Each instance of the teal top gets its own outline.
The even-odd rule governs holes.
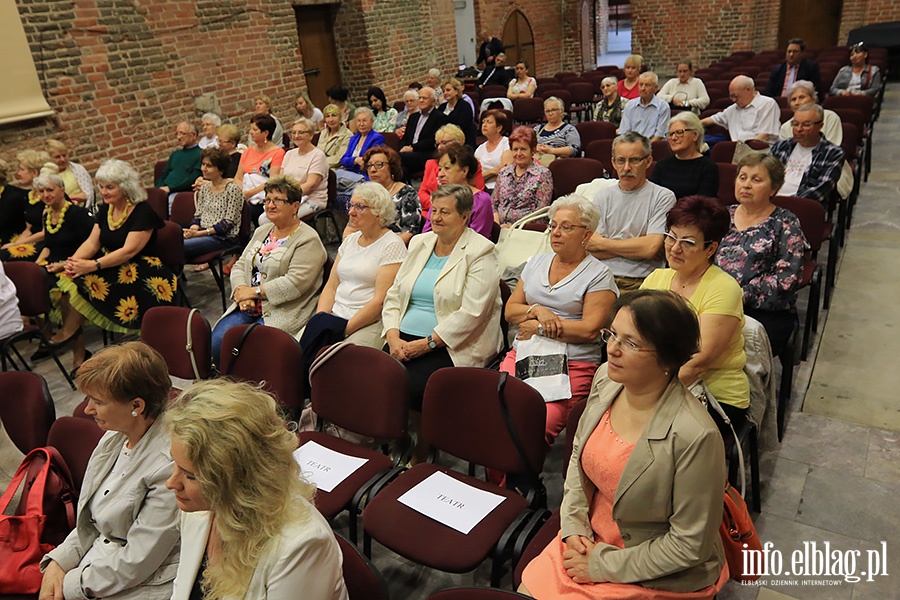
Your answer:
[[[432,253],[418,277],[412,289],[409,304],[400,325],[400,332],[425,338],[432,334],[437,324],[434,302],[434,287],[441,270],[447,261],[448,257],[437,257]]]

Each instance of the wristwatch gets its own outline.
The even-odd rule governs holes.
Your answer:
[[[426,339],[428,346],[431,350],[435,350],[437,348],[437,344],[431,334],[429,334],[426,338]]]
[[[261,294],[261,286],[256,286],[254,289],[255,294],[260,298],[262,297]]]

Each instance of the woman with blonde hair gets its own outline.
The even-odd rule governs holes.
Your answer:
[[[9,166],[7,162],[0,159],[0,245],[10,242],[25,229],[25,208],[28,204],[28,191],[10,183],[9,178]]]
[[[329,104],[323,110],[325,127],[321,131],[317,145],[325,154],[330,169],[335,169],[339,167],[341,159],[345,153],[352,135],[350,131],[341,119],[341,110],[336,104]]]
[[[47,143],[47,150],[51,159],[59,169],[59,174],[65,183],[65,191],[71,201],[89,208],[93,206],[94,198],[93,182],[89,173],[84,167],[69,160],[69,150],[63,142],[51,138]]]
[[[618,95],[628,100],[639,97],[639,92],[638,79],[640,75],[643,64],[643,58],[641,55],[633,54],[627,57],[624,63],[624,68],[625,78],[617,82],[617,89]]]
[[[314,105],[307,92],[300,92],[295,99],[295,108],[299,116],[303,118],[310,119],[315,125],[315,130],[318,131],[324,127],[324,116],[322,111]]]
[[[27,191],[27,201],[18,203],[22,210],[21,216],[16,215],[16,220],[20,226],[6,242],[0,248],[0,257],[3,261],[16,260],[34,260],[40,250],[39,244],[43,241],[44,234],[42,229],[44,205],[41,201],[41,197],[37,190],[33,189],[33,182],[41,172],[42,168],[49,163],[50,172],[57,172],[54,164],[50,163],[50,155],[45,151],[26,150],[21,152],[16,156],[18,167],[15,174],[17,187]]]
[[[345,600],[348,596],[343,580],[341,553],[330,526],[313,505],[314,487],[302,479],[300,468],[292,454],[298,444],[295,435],[289,431],[272,396],[249,384],[218,380],[195,383],[178,397],[166,417],[175,469],[165,485],[174,492],[181,513],[182,548],[172,598],[178,600],[193,598],[295,598],[298,593],[308,600]]]

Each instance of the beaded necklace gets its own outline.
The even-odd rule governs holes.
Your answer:
[[[128,209],[131,205],[127,203],[125,208],[120,219],[115,222],[112,217],[113,208],[111,205],[107,213],[107,222],[110,230],[115,230],[119,228],[127,219],[129,215]]]
[[[35,205],[41,200],[39,194],[33,189],[29,191],[28,200],[30,205]]]
[[[45,211],[45,231],[50,234],[56,234],[63,225],[66,212],[71,204],[69,201],[65,201],[59,213],[56,226],[52,225],[52,209],[48,207]]]

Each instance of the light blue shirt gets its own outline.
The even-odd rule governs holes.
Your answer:
[[[432,334],[438,323],[434,303],[434,287],[441,270],[447,261],[449,257],[437,257],[432,253],[418,277],[412,290],[408,307],[400,325],[400,331],[406,334],[425,337]]]
[[[619,129],[620,133],[635,131],[648,138],[656,137],[665,138],[671,113],[669,105],[657,96],[653,96],[650,102],[645,107],[641,102],[640,97],[627,101],[623,112],[622,119]]]

